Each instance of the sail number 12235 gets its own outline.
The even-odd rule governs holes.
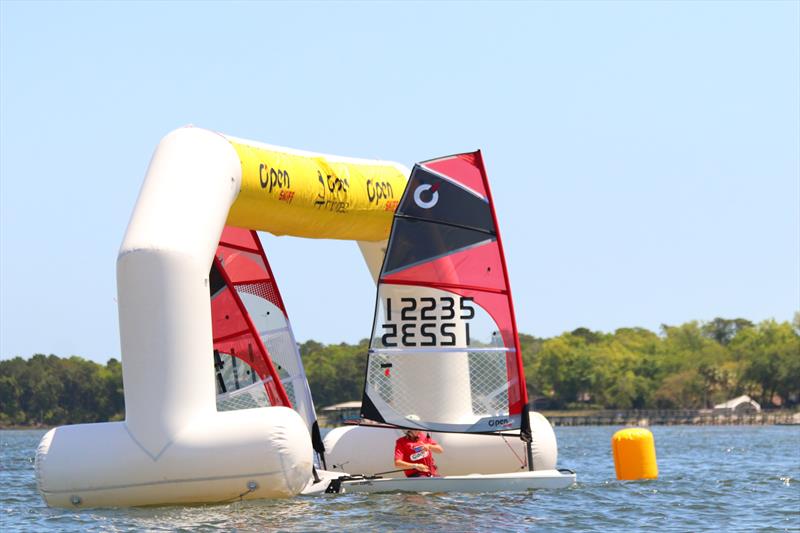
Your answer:
[[[473,297],[459,297],[456,304],[456,298],[444,296],[439,298],[429,297],[400,297],[400,323],[393,322],[393,311],[394,303],[392,298],[387,298],[385,307],[387,323],[382,324],[383,334],[380,339],[384,347],[395,347],[399,346],[410,347],[456,346],[458,326],[463,324],[466,347],[470,343],[469,320],[475,316],[475,309],[471,304]]]

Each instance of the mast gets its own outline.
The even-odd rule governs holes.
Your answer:
[[[486,192],[490,205],[495,227],[497,230],[496,237],[502,265],[504,276],[508,285],[508,297],[511,319],[514,325],[514,341],[517,354],[517,364],[518,374],[522,377],[521,384],[521,390],[523,406],[520,433],[521,440],[525,442],[527,458],[528,470],[533,472],[532,437],[532,432],[530,424],[529,405],[529,399],[527,391],[527,384],[524,378],[524,369],[518,331],[516,325],[516,319],[506,260],[495,209],[490,188],[488,186],[488,179],[481,150],[477,150],[476,154],[483,179],[487,185]]]

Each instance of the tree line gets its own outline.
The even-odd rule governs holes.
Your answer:
[[[747,320],[718,318],[706,323],[691,322],[676,326],[663,325],[661,336],[642,328],[621,328],[610,335],[581,328],[544,341],[527,336],[522,348],[529,390],[552,408],[570,408],[588,406],[616,409],[705,409],[746,393],[766,408],[796,405],[800,400],[800,312],[791,323],[768,320],[756,325]]]
[[[642,328],[621,328],[610,334],[581,328],[547,339],[521,333],[520,340],[529,394],[538,408],[562,409],[589,408],[626,409],[688,409],[705,408],[742,394],[748,394],[766,407],[790,406],[800,404],[800,312],[791,323],[770,320],[755,324],[747,320],[717,318],[709,322],[690,322],[677,326],[663,325],[659,334]],[[55,425],[124,419],[124,405],[121,363],[114,358],[102,365],[74,356],[67,358],[38,354],[28,359],[18,358],[0,361],[0,426]],[[367,356],[368,341],[327,345],[311,340],[299,346],[317,408],[361,397]]]
[[[56,425],[115,420],[124,418],[124,405],[121,363],[116,359],[110,359],[105,366],[74,356],[63,358],[53,355],[37,354],[26,360],[21,357],[0,361],[0,426]]]

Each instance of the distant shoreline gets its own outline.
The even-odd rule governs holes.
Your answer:
[[[800,425],[800,409],[776,409],[750,413],[720,413],[709,409],[703,410],[584,410],[551,410],[535,411],[543,416],[554,426],[606,426],[611,425],[634,426],[683,425]],[[0,430],[50,430],[58,425],[0,425]],[[320,427],[333,428],[344,424],[344,420],[330,420],[324,416],[319,416]],[[86,422],[77,422],[73,424],[66,423],[62,425],[72,425]]]
[[[535,411],[543,416],[554,426],[606,426],[610,425],[631,426],[684,425],[800,425],[800,411],[793,409],[768,410],[754,413],[720,413],[710,409],[702,410],[596,410],[584,409],[582,410]],[[345,421],[355,419],[321,415],[319,419],[321,427],[330,428],[345,425]]]
[[[764,410],[757,412],[727,412],[709,409],[702,410],[632,410],[574,411],[540,411],[553,426],[594,426],[613,425],[636,426],[688,425],[714,426],[737,425],[800,425],[800,411],[787,409],[771,410]]]

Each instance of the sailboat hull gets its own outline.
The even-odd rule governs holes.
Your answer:
[[[444,448],[444,453],[436,455],[435,459],[440,472],[447,475],[492,474],[526,470],[525,461],[526,455],[525,446],[518,436],[506,437],[449,433],[431,433],[432,437]],[[396,470],[393,453],[396,441],[402,434],[401,430],[365,425],[338,427],[330,431],[325,437],[327,466],[334,471],[368,474]],[[557,440],[551,425],[541,413],[531,412],[530,418],[533,440],[533,463],[535,472],[555,469],[557,464]],[[402,477],[400,472],[391,477]]]
[[[576,476],[573,472],[554,470],[523,472],[483,475],[477,474],[463,476],[454,476],[423,478],[404,478],[400,479],[386,478],[345,481],[341,482],[341,493],[423,492],[436,493],[464,492],[470,493],[505,492],[516,492],[537,489],[563,489],[572,486],[576,481]]]

